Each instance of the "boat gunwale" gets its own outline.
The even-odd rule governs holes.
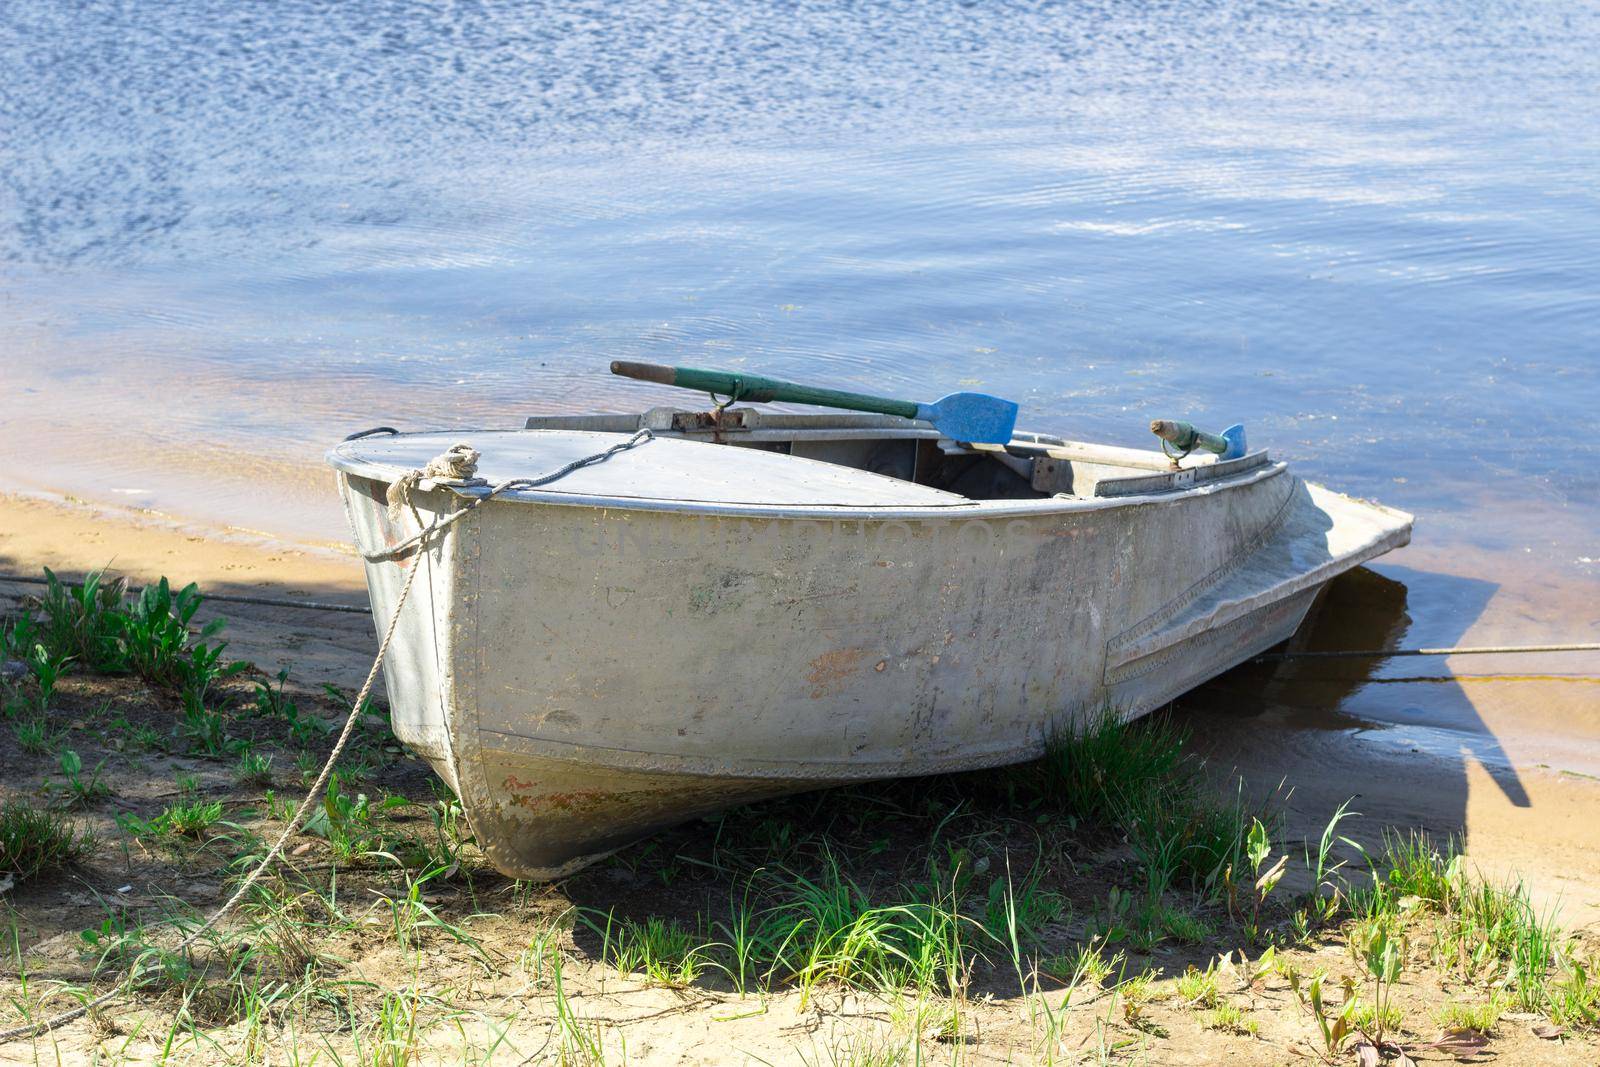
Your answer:
[[[1053,496],[1031,499],[972,500],[920,505],[794,505],[693,501],[525,489],[508,490],[495,495],[496,502],[610,510],[637,511],[715,517],[809,520],[889,521],[1029,518],[1156,505],[1170,505],[1223,491],[1244,488],[1289,472],[1286,460],[1271,461],[1233,475],[1155,493],[1110,497]],[[394,468],[347,455],[345,450],[359,443],[347,440],[326,453],[326,462],[341,473],[386,484],[395,480]],[[462,485],[425,481],[418,488],[445,490],[462,499],[480,499],[492,493],[489,485]],[[539,432],[520,429],[482,429],[478,430],[429,430],[395,436],[449,433],[471,434]],[[1375,502],[1360,500],[1363,505],[1386,514],[1398,523],[1411,524],[1414,516]],[[625,435],[600,431],[578,431],[621,438]]]

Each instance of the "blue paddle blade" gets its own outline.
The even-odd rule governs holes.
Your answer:
[[[962,392],[948,395],[933,403],[917,405],[917,418],[929,422],[946,437],[961,442],[1004,444],[1010,442],[1019,409],[1016,403],[986,394]]]
[[[1219,460],[1229,460],[1244,456],[1247,452],[1247,443],[1245,429],[1242,424],[1235,424],[1230,426],[1222,432],[1221,436],[1228,444],[1228,449],[1220,455]]]

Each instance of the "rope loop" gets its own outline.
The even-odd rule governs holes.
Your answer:
[[[368,562],[386,562],[401,558],[487,501],[507,491],[531,489],[552,483],[580,469],[603,462],[622,452],[630,450],[656,437],[652,430],[644,427],[627,439],[600,452],[573,461],[554,471],[537,477],[510,479],[491,486],[487,492],[472,499],[459,509],[435,519],[416,534],[382,551],[362,554]],[[464,488],[474,485],[487,486],[487,482],[469,475],[465,478],[438,477],[424,473],[438,463],[442,471],[450,465],[444,462],[449,455],[460,458],[459,449],[467,449],[472,455],[471,470],[475,472],[478,453],[459,443],[418,471],[408,472],[390,486],[388,497],[391,517],[396,517],[396,508],[410,506],[410,495],[416,485],[426,477],[442,481],[452,481]],[[455,469],[467,469],[464,463]],[[413,510],[421,526],[420,515]]]

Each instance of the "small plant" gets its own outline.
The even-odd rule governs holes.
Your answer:
[[[1547,1015],[1555,1025],[1580,1027],[1592,1029],[1600,1026],[1600,984],[1593,976],[1593,959],[1584,960],[1569,952],[1563,952],[1559,961],[1559,976],[1547,985]]]
[[[1340,885],[1335,880],[1344,861],[1332,862],[1334,843],[1338,840],[1349,841],[1337,835],[1338,826],[1344,819],[1360,815],[1350,810],[1351,800],[1345,800],[1334,812],[1321,834],[1315,858],[1311,854],[1308,846],[1304,854],[1305,864],[1311,885],[1303,907],[1296,912],[1294,919],[1295,935],[1302,941],[1307,940],[1314,929],[1332,920],[1338,910],[1342,895]]]
[[[1241,1035],[1259,1036],[1259,1024],[1253,1019],[1249,1018],[1244,1010],[1231,1003],[1223,1002],[1208,1010],[1201,1012],[1199,1018],[1203,1028]]]
[[[1288,855],[1281,855],[1271,867],[1262,871],[1272,851],[1270,835],[1266,827],[1259,818],[1252,818],[1245,842],[1245,853],[1250,865],[1252,884],[1245,895],[1246,901],[1241,903],[1241,887],[1235,883],[1233,867],[1229,866],[1224,870],[1223,881],[1230,914],[1239,920],[1249,943],[1253,945],[1260,934],[1260,911],[1266,900],[1282,878],[1286,868]]]
[[[202,693],[187,689],[183,695],[183,712],[176,731],[184,741],[186,749],[191,754],[218,757],[243,749],[248,743],[240,739],[228,738],[226,730],[226,718],[221,710],[207,706]]]
[[[1120,952],[1108,959],[1103,952],[1101,943],[1093,940],[1090,944],[1081,946],[1073,953],[1049,958],[1041,962],[1040,967],[1044,973],[1074,988],[1084,983],[1096,987],[1101,986],[1123,964],[1123,957]]]
[[[1350,1017],[1351,1026],[1362,1033],[1378,1035],[1398,1030],[1403,1022],[1403,1013],[1399,1006],[1387,1002],[1381,1006],[1363,1001],[1358,1001],[1351,1010]]]
[[[303,829],[305,833],[325,838],[339,860],[346,861],[367,853],[381,851],[386,843],[374,820],[380,813],[406,805],[404,798],[388,797],[374,805],[363,792],[353,797],[343,790],[340,775],[336,772],[331,777],[321,806],[313,810]]]
[[[31,611],[25,610],[10,619],[0,619],[0,660],[24,660],[28,652],[39,642],[37,621]]]
[[[264,791],[263,800],[263,805],[268,818],[280,821],[287,821],[292,815],[296,807],[295,802],[291,799],[278,797],[275,791],[269,788]]]
[[[189,798],[170,805],[153,818],[146,820],[130,815],[121,816],[117,821],[123,829],[137,837],[177,836],[198,838],[220,821],[223,813],[222,801],[207,802]]]
[[[277,686],[262,681],[254,683],[256,688],[255,703],[258,714],[266,718],[295,719],[298,715],[298,708],[294,699],[286,694],[285,689],[290,672],[285,667],[276,673]]]
[[[31,715],[16,721],[13,726],[13,732],[19,746],[26,752],[33,755],[47,755],[58,750],[65,736],[65,732],[52,729],[50,719],[44,715]]]
[[[42,643],[36,643],[25,654],[24,661],[36,683],[37,689],[36,703],[39,713],[43,714],[52,700],[56,686],[71,657],[64,654],[53,653]]]
[[[89,572],[80,585],[62,582],[50,568],[44,568],[46,590],[39,603],[44,617],[42,639],[55,654],[76,660],[92,671],[114,673],[125,669],[126,656],[121,641],[125,623],[122,607],[126,596],[126,579],[105,580],[103,569]]]
[[[1218,1003],[1219,993],[1217,976],[1214,964],[1209,964],[1203,972],[1191,965],[1185,971],[1176,981],[1175,990],[1178,996],[1186,1005],[1196,1008],[1214,1008]]]
[[[1124,1021],[1136,1029],[1165,1037],[1165,1032],[1144,1015],[1145,1006],[1164,995],[1155,988],[1155,972],[1147,971],[1121,982],[1115,987],[1116,999],[1121,1004]]]
[[[190,662],[188,654],[193,640],[190,624],[203,599],[196,584],[191,583],[174,593],[164,576],[158,583],[145,587],[129,608],[124,633],[124,641],[129,669],[151,683],[180,689],[188,683]],[[215,619],[201,631],[199,638],[203,641],[219,632],[225,624]]]
[[[276,686],[261,682],[256,683],[256,711],[260,716],[284,721],[288,725],[290,741],[298,745],[313,744],[333,731],[334,726],[313,712],[302,711],[297,703],[285,690],[290,673],[285,667],[276,673]],[[335,687],[326,686],[331,695],[343,701],[343,695]]]
[[[240,754],[238,762],[234,770],[235,781],[242,786],[269,786],[272,782],[271,766],[272,759],[270,755],[257,752],[252,749],[246,749]]]
[[[1384,1048],[1385,1033],[1398,1027],[1398,1010],[1392,1003],[1393,988],[1403,970],[1407,949],[1405,939],[1395,920],[1384,917],[1355,924],[1349,935],[1350,950],[1364,966],[1374,985],[1373,1003],[1369,1014],[1359,1019],[1356,1010],[1350,1013],[1351,1024],[1362,1030],[1381,1053]]]
[[[603,938],[602,958],[622,973],[642,973],[651,984],[679,987],[691,985],[701,972],[704,953],[687,930],[656,917],[650,917],[642,923],[627,919],[618,921],[608,913],[604,928],[596,928]]]
[[[111,790],[100,778],[100,772],[105,763],[103,759],[85,775],[81,758],[77,752],[71,749],[65,749],[60,754],[58,763],[61,771],[67,782],[67,787],[72,803],[79,805],[86,805],[109,795]]]
[[[1482,1034],[1489,1034],[1494,1030],[1505,1009],[1504,1001],[1497,995],[1484,1002],[1468,1003],[1453,1001],[1445,1004],[1437,1013],[1437,1020],[1441,1027],[1448,1031],[1469,1031]]]
[[[1318,1025],[1323,1041],[1323,1053],[1330,1059],[1339,1055],[1354,1032],[1351,1017],[1357,1004],[1354,979],[1346,977],[1343,981],[1344,999],[1337,1007],[1326,1000],[1324,993],[1327,974],[1319,972],[1303,983],[1301,975],[1292,969],[1288,975],[1292,991],[1301,1005],[1309,1011]]]
[[[67,866],[82,858],[93,840],[74,823],[57,813],[39,809],[19,800],[0,802],[0,871],[9,874],[19,883],[46,871]]]
[[[410,866],[438,870],[444,878],[453,877],[462,867],[464,849],[476,842],[468,828],[460,802],[451,794],[437,801],[428,809],[433,826],[432,837],[412,837],[400,852],[402,859]]]

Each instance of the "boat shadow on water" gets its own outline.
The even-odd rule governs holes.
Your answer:
[[[1513,760],[1469,694],[1440,657],[1264,659],[1238,666],[1177,700],[1173,713],[1195,733],[1195,744],[1221,776],[1242,778],[1251,794],[1279,796],[1290,836],[1317,835],[1332,811],[1346,801],[1365,817],[1341,825],[1339,830],[1370,848],[1380,844],[1385,828],[1419,829],[1439,837],[1452,836],[1465,848],[1472,764],[1478,764],[1509,806],[1528,809],[1533,804]],[[1278,651],[1287,653],[1461,645],[1499,587],[1493,582],[1389,565],[1353,570],[1332,581],[1297,634]]]

